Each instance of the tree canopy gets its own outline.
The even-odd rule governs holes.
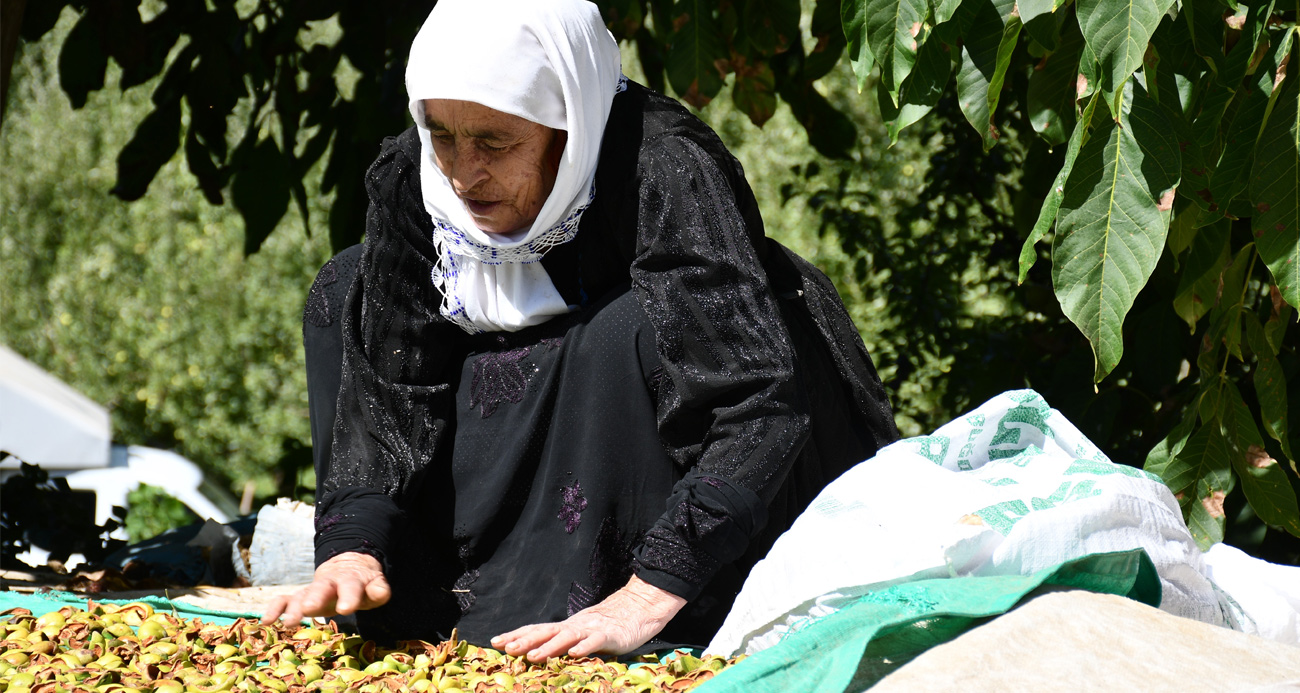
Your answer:
[[[1195,536],[1205,545],[1224,538],[1228,497],[1239,483],[1252,511],[1265,523],[1300,536],[1293,441],[1300,391],[1295,322],[1300,298],[1300,80],[1288,66],[1296,46],[1296,11],[1261,0],[826,0],[804,3],[795,0],[598,1],[612,34],[634,50],[648,84],[700,107],[726,91],[734,107],[760,127],[784,104],[824,161],[848,161],[838,185],[814,175],[789,195],[806,197],[854,260],[887,266],[897,253],[940,252],[974,217],[992,239],[980,248],[999,257],[1014,247],[1025,312],[988,349],[988,360],[1006,366],[1006,377],[962,375],[1002,389],[1028,384],[1048,391],[1076,352],[1054,326],[1067,320],[1086,341],[1093,390],[1076,411],[1108,422],[1089,434],[1126,440],[1177,494]],[[114,194],[126,201],[142,198],[162,167],[178,153],[210,204],[232,203],[243,219],[245,252],[257,252],[292,204],[309,230],[313,196],[330,191],[329,230],[336,249],[360,238],[365,202],[360,176],[384,138],[408,126],[402,78],[407,47],[432,3],[407,1],[65,2],[26,5],[21,34],[30,42],[47,33],[67,6],[81,14],[58,54],[60,83],[75,108],[103,86],[110,61],[121,69],[120,89],[152,84],[151,107],[118,154]],[[879,193],[849,184],[862,131],[851,115],[871,100],[893,142],[914,131],[943,145],[931,156],[923,196],[899,214],[906,233],[890,234],[862,209]],[[943,299],[923,286],[936,272],[897,273],[883,288],[892,300]],[[842,61],[851,65],[860,96],[834,103],[824,83]],[[1007,359],[1035,339],[1031,363]],[[948,272],[961,285],[991,281]],[[320,160],[326,164],[318,185],[309,174]],[[845,275],[865,282],[865,268],[850,268]],[[962,349],[953,337],[939,347]]]

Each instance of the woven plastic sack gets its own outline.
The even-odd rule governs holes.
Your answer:
[[[1161,610],[1217,625],[1229,625],[1217,592],[1203,574],[1202,556],[1185,525],[1177,502],[1161,480],[1140,470],[1110,462],[1090,441],[1032,390],[1006,392],[930,435],[898,441],[829,484],[751,573],[708,652],[728,655],[759,652],[867,594],[909,581],[970,576],[1027,575],[1091,554],[1144,549],[1159,575],[1163,593]]]

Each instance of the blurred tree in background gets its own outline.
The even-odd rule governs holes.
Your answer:
[[[272,237],[256,255],[244,256],[242,225],[235,209],[205,204],[179,156],[162,167],[147,197],[129,204],[107,194],[114,184],[116,157],[152,106],[147,87],[118,92],[119,69],[108,70],[108,89],[89,95],[85,108],[74,112],[58,83],[59,48],[77,18],[69,11],[47,40],[23,46],[0,138],[0,156],[7,170],[0,180],[0,270],[7,279],[0,303],[0,340],[112,410],[114,437],[120,442],[174,449],[233,486],[237,496],[244,481],[257,480],[259,496],[275,494],[277,475],[291,491],[297,475],[278,473],[280,460],[309,440],[299,321],[308,286],[330,254],[327,237],[305,237],[300,224]],[[310,202],[323,217],[331,200],[324,196]]]
[[[1123,359],[1109,345],[1103,370],[1089,341],[1063,312],[1051,262],[1029,262],[1047,251],[1022,242],[1051,236],[1057,173],[1073,156],[1065,145],[1085,106],[1057,88],[1083,70],[1072,2],[1022,8],[1038,21],[1007,18],[1011,3],[949,1],[603,0],[597,3],[624,48],[625,72],[696,107],[745,165],[771,235],[812,260],[836,281],[890,392],[903,435],[923,434],[1002,390],[1033,386],[1118,462],[1141,466],[1151,450],[1176,460],[1209,381],[1232,384],[1253,404],[1259,363],[1270,369],[1285,401],[1300,402],[1295,321],[1278,321],[1269,338],[1277,359],[1225,358],[1220,373],[1198,367],[1208,328],[1249,311],[1269,320],[1264,265],[1235,272],[1192,219],[1157,259],[1122,324]],[[255,478],[260,496],[290,492],[310,464],[298,316],[312,274],[331,252],[360,238],[364,205],[361,174],[384,138],[408,126],[403,85],[405,50],[432,3],[394,0],[376,6],[342,1],[187,2],[28,3],[22,26],[24,39],[0,135],[0,155],[5,162],[0,270],[17,281],[0,304],[0,339],[111,408],[118,439],[175,448],[234,485]],[[1259,521],[1241,494],[1232,494],[1212,519],[1233,543],[1276,561],[1300,562],[1298,543]],[[1245,25],[1245,13],[1201,24],[1199,55],[1230,49]],[[1200,74],[1168,50],[1165,75],[1181,90]],[[1193,501],[1223,478],[1202,451]],[[1295,431],[1300,407],[1274,409],[1266,426]],[[1212,312],[1225,281],[1251,299]],[[1250,231],[1223,225],[1222,247],[1243,248]],[[1259,449],[1281,459],[1286,433],[1260,442]],[[1216,404],[1202,411],[1205,430],[1227,410]],[[1175,221],[1191,201],[1177,197]]]
[[[132,544],[152,538],[172,528],[188,525],[201,520],[182,503],[171,496],[163,488],[141,483],[136,489],[128,493],[127,500],[130,510],[123,523]]]

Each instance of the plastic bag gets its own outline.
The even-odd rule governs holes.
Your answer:
[[[1230,609],[1235,629],[1291,645],[1300,645],[1300,567],[1274,564],[1250,556],[1234,547],[1223,544],[1217,544],[1204,554],[1207,575],[1213,583],[1230,597]]]
[[[929,435],[895,442],[828,485],[753,570],[708,652],[727,655],[757,652],[870,592],[913,580],[966,576],[1027,575],[1091,554],[1144,549],[1156,568],[1163,589],[1162,610],[1221,626],[1231,622],[1212,583],[1205,577],[1202,555],[1187,530],[1176,500],[1157,476],[1111,462],[1067,420],[1030,389],[1005,393]]]
[[[311,583],[314,572],[314,508],[310,505],[282,498],[274,506],[266,505],[260,510],[249,551],[251,582],[254,586],[298,584]]]

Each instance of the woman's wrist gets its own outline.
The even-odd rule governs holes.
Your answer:
[[[687,600],[666,590],[656,587],[633,575],[621,590],[628,599],[635,601],[641,605],[644,613],[653,620],[666,625],[686,604]]]

